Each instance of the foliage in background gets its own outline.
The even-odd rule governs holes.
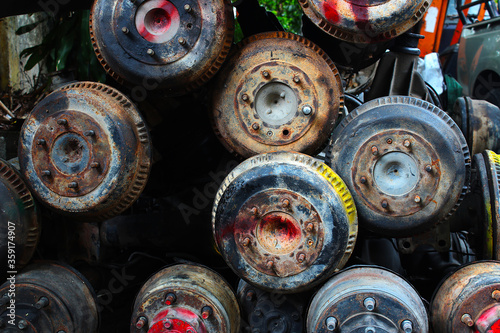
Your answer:
[[[49,20],[50,30],[39,45],[23,50],[20,55],[27,58],[25,66],[25,70],[30,70],[37,64],[43,62],[49,73],[64,71],[70,71],[74,72],[77,80],[88,80],[102,82],[105,80],[106,75],[95,55],[91,44],[89,32],[89,10],[85,11],[72,12],[68,15],[55,17],[49,16],[44,20],[33,23],[19,28],[16,32],[17,35],[28,33],[34,29],[42,22]]]
[[[297,0],[283,0],[279,1],[271,0],[259,0],[260,4],[264,6],[267,10],[275,14],[285,30],[294,33],[299,34],[301,30],[301,22],[302,10]]]

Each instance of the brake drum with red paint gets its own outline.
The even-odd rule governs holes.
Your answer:
[[[151,277],[141,289],[135,301],[130,331],[132,333],[146,332],[151,333],[169,332],[174,333],[207,333],[211,332],[230,333],[239,333],[240,313],[236,297],[227,282],[219,275],[206,267],[186,264],[181,264],[165,268]]]
[[[19,150],[19,155],[21,170],[34,194],[51,209],[76,218],[99,220],[108,219],[124,211],[136,200],[146,185],[151,166],[151,144],[148,130],[142,117],[133,103],[125,96],[113,88],[97,83],[83,82],[66,86],[52,93],[38,104],[27,119],[21,131]]]
[[[91,39],[98,59],[108,73],[119,82],[149,90],[162,89],[167,93],[178,94],[198,88],[209,80],[221,66],[231,46],[234,28],[234,23],[232,7],[228,0],[219,0],[207,2],[195,0],[96,0],[92,9],[90,23]]]
[[[343,91],[340,76],[335,66],[328,56],[316,45],[304,38],[290,33],[280,32],[271,32],[255,35],[241,42],[230,57],[218,76],[213,91],[211,116],[216,134],[228,150],[240,156],[248,157],[261,153],[276,151],[295,151],[313,155],[319,152],[328,140],[338,115],[343,108]]]
[[[455,211],[467,192],[470,181],[470,171],[471,160],[466,140],[458,127],[446,113],[428,102],[410,97],[393,96],[377,99],[366,103],[352,111],[339,125],[333,133],[331,144],[327,152],[329,165],[342,177],[353,194],[359,213],[361,225],[374,233],[398,237],[406,237],[427,231],[445,219]]]
[[[332,36],[344,41],[358,43],[374,43],[386,41],[402,34],[407,31],[420,21],[433,0],[298,0],[304,12],[313,23],[325,32]]]
[[[351,255],[357,235],[357,215],[355,206],[349,191],[340,177],[324,164],[313,158],[303,154],[287,152],[276,152],[256,156],[247,160],[234,169],[223,182],[217,194],[212,213],[213,229],[216,244],[225,260],[235,273],[248,282],[266,291],[291,293],[311,289],[343,266]]]

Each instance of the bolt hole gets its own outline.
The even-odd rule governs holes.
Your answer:
[[[404,241],[403,244],[402,244],[405,249],[409,249],[411,247],[411,243],[408,241]]]
[[[447,243],[446,241],[441,239],[441,240],[438,241],[438,246],[440,247],[444,247],[448,244]]]
[[[192,23],[188,23],[186,27],[187,27],[187,29],[191,30],[193,28],[193,24]]]
[[[290,134],[289,130],[285,129],[286,130],[282,130],[284,131],[282,132],[284,136],[288,136]]]

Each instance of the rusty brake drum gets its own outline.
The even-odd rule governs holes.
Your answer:
[[[300,5],[307,16],[314,24],[330,35],[346,42],[363,43],[374,43],[386,41],[398,36],[412,28],[417,22],[421,20],[432,0],[299,0]]]
[[[284,150],[301,152],[313,155],[321,150],[327,141],[344,102],[340,76],[335,66],[328,56],[317,46],[303,37],[284,32],[270,32],[252,36],[241,42],[230,57],[218,76],[213,91],[211,115],[216,134],[228,150],[244,157],[248,157],[261,153]]]
[[[441,110],[429,103],[415,98],[396,96],[377,99],[364,104],[351,112],[334,131],[328,153],[328,159],[331,166],[346,182],[353,194],[359,212],[361,224],[373,232],[399,237],[411,236],[430,229],[455,211],[467,191],[470,180],[470,155],[465,139],[454,121]]]
[[[43,262],[29,265],[13,279],[9,280],[0,287],[0,321],[7,326],[7,332],[25,332],[29,333],[42,332],[83,332],[94,333],[98,332],[99,322],[99,315],[96,296],[89,282],[78,272],[69,266],[63,264],[48,262]],[[15,313],[15,327],[8,323],[12,319],[9,315]],[[15,296],[10,295],[13,289],[15,289]],[[11,287],[11,282],[15,287]],[[12,331],[8,329],[12,327]]]
[[[235,273],[248,282],[266,291],[290,293],[310,289],[326,279],[335,271],[343,267],[352,252],[357,235],[357,215],[355,206],[349,191],[342,180],[328,166],[306,155],[288,152],[276,152],[256,156],[247,160],[234,169],[223,182],[217,194],[212,213],[213,230],[216,243],[225,260]]]
[[[222,64],[231,46],[234,27],[232,7],[227,0],[218,0],[207,2],[195,0],[96,0],[93,7],[90,22],[90,32],[94,49],[100,62],[108,73],[120,83],[127,83],[132,86],[141,86],[147,90],[164,89],[168,93],[182,93],[199,87],[205,83],[215,74]]]
[[[203,266],[181,264],[165,268],[151,277],[142,287],[135,301],[130,331],[132,333],[144,332],[155,333],[165,332],[180,333],[203,333],[208,332],[239,333],[240,317],[239,308],[236,297],[227,282],[215,272]]]
[[[307,333],[350,332],[369,333],[410,332],[429,333],[427,311],[417,291],[405,280],[391,271],[382,268],[374,267],[352,266],[331,278],[316,294],[312,300],[308,311],[306,329]]]
[[[432,300],[430,309],[432,325],[435,332],[465,333],[470,332],[486,333],[489,332],[498,332],[500,329],[500,263],[492,261],[483,261],[466,265],[461,267],[455,272],[446,278],[436,290]]]
[[[32,195],[18,171],[13,168],[8,162],[0,159],[0,259],[3,261],[0,267],[2,276],[8,271],[17,271],[22,269],[30,260],[34,253],[40,237],[41,228],[37,205]]]
[[[21,133],[19,151],[21,170],[35,195],[49,207],[59,212],[82,218],[107,219],[122,212],[135,201],[146,185],[151,165],[151,147],[148,129],[137,109],[129,99],[115,89],[98,83],[81,82],[64,87],[52,93],[36,106],[24,124]]]

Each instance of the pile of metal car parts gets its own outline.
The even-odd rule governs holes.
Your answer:
[[[418,25],[432,1],[426,0],[298,0],[303,10],[303,37],[284,31],[256,0],[225,1],[167,0],[96,0],[91,11],[90,36],[98,59],[115,83],[75,82],[55,90],[37,105],[21,128],[17,161],[0,161],[0,225],[3,284],[0,288],[0,330],[7,332],[183,332],[187,333],[328,332],[500,332],[500,154],[500,109],[490,103],[463,97],[447,108],[416,71]],[[371,86],[354,94],[346,93],[343,77],[378,62]],[[233,5],[246,38],[233,46],[234,21]]]

